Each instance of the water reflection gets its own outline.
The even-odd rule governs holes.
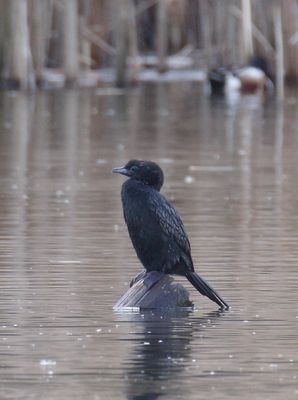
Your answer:
[[[251,98],[240,98],[233,105],[204,96],[196,85],[184,84],[139,87],[131,92],[102,96],[93,91],[68,91],[42,92],[30,96],[20,93],[0,93],[0,293],[0,337],[2,398],[82,399],[159,397],[196,399],[265,398],[273,400],[297,397],[297,249],[298,216],[297,211],[298,186],[297,181],[297,95],[290,92],[284,105],[255,101]],[[166,179],[163,191],[181,212],[191,243],[195,267],[232,305],[232,311],[219,316],[206,313],[214,306],[190,287],[184,279],[180,282],[189,289],[198,311],[188,315],[167,316],[137,315],[135,320],[112,313],[112,306],[127,289],[130,280],[141,268],[131,246],[123,220],[119,189],[124,179],[113,176],[110,169],[134,157],[153,159],[162,164]]]
[[[146,311],[139,313],[137,312],[132,314],[124,313],[117,313],[117,319],[122,322],[129,322],[129,330],[137,333],[131,353],[127,357],[128,371],[126,376],[127,386],[126,391],[128,400],[134,400],[157,399],[164,395],[170,396],[178,395],[183,397],[183,391],[175,391],[171,389],[182,371],[185,371],[187,365],[193,361],[198,366],[201,361],[192,359],[192,342],[195,337],[203,336],[206,326],[212,326],[219,319],[223,312],[219,311],[211,312],[203,316],[191,319],[189,317],[190,313],[182,312],[177,313],[152,311]]]

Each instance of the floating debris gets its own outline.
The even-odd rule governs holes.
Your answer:
[[[77,260],[50,260],[48,261],[52,264],[81,264],[81,261]]]
[[[189,168],[190,171],[215,172],[229,172],[235,170],[235,167],[231,166],[200,166],[193,165],[189,166]]]
[[[99,165],[103,165],[107,163],[107,160],[106,159],[102,159],[98,158],[96,161],[96,164]]]
[[[56,365],[56,361],[55,360],[47,359],[43,359],[40,361],[40,365],[43,366],[51,366]]]
[[[108,116],[110,117],[115,115],[116,113],[114,109],[108,109],[105,113],[105,114],[103,115]]]
[[[185,176],[184,181],[184,182],[188,184],[192,184],[195,180],[192,176]]]

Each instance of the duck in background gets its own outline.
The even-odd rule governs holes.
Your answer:
[[[240,69],[237,74],[240,80],[241,86],[241,91],[244,93],[255,93],[259,91],[264,92],[268,94],[272,93],[274,88],[272,74],[270,66],[268,60],[263,57],[257,56],[253,57],[248,65]]]
[[[227,94],[231,90],[237,91],[241,89],[241,84],[239,79],[235,73],[232,68],[226,67],[219,67],[213,69],[208,72],[208,78],[210,86],[210,90],[211,94],[218,95],[223,95]]]
[[[210,70],[208,74],[208,79],[209,81],[211,94],[218,95],[226,95],[233,91],[241,91],[242,93],[253,94],[257,92],[261,92],[271,94],[274,88],[271,70],[269,63],[264,57],[255,56],[250,61],[248,65],[239,69],[232,67],[221,67]]]

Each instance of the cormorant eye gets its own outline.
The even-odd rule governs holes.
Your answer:
[[[139,169],[139,167],[134,165],[135,166],[133,166],[130,168],[132,172],[137,172]]]

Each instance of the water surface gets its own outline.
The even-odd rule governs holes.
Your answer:
[[[141,87],[125,93],[117,91],[67,91],[43,92],[33,95],[10,92],[0,95],[0,353],[0,399],[219,399],[298,399],[298,267],[298,237],[297,184],[298,128],[297,97],[290,92],[284,105],[251,97],[236,99],[210,99],[194,84],[184,83]],[[113,305],[127,288],[130,280],[141,268],[131,246],[123,221],[119,194],[123,177],[111,174],[112,167],[121,165],[131,158],[152,159],[160,163],[165,173],[164,195],[171,199],[182,215],[192,246],[193,259],[196,267],[233,307],[229,312],[219,313],[214,304],[200,295],[183,279],[196,306],[193,313],[164,314],[148,312],[117,313],[112,310]]]

